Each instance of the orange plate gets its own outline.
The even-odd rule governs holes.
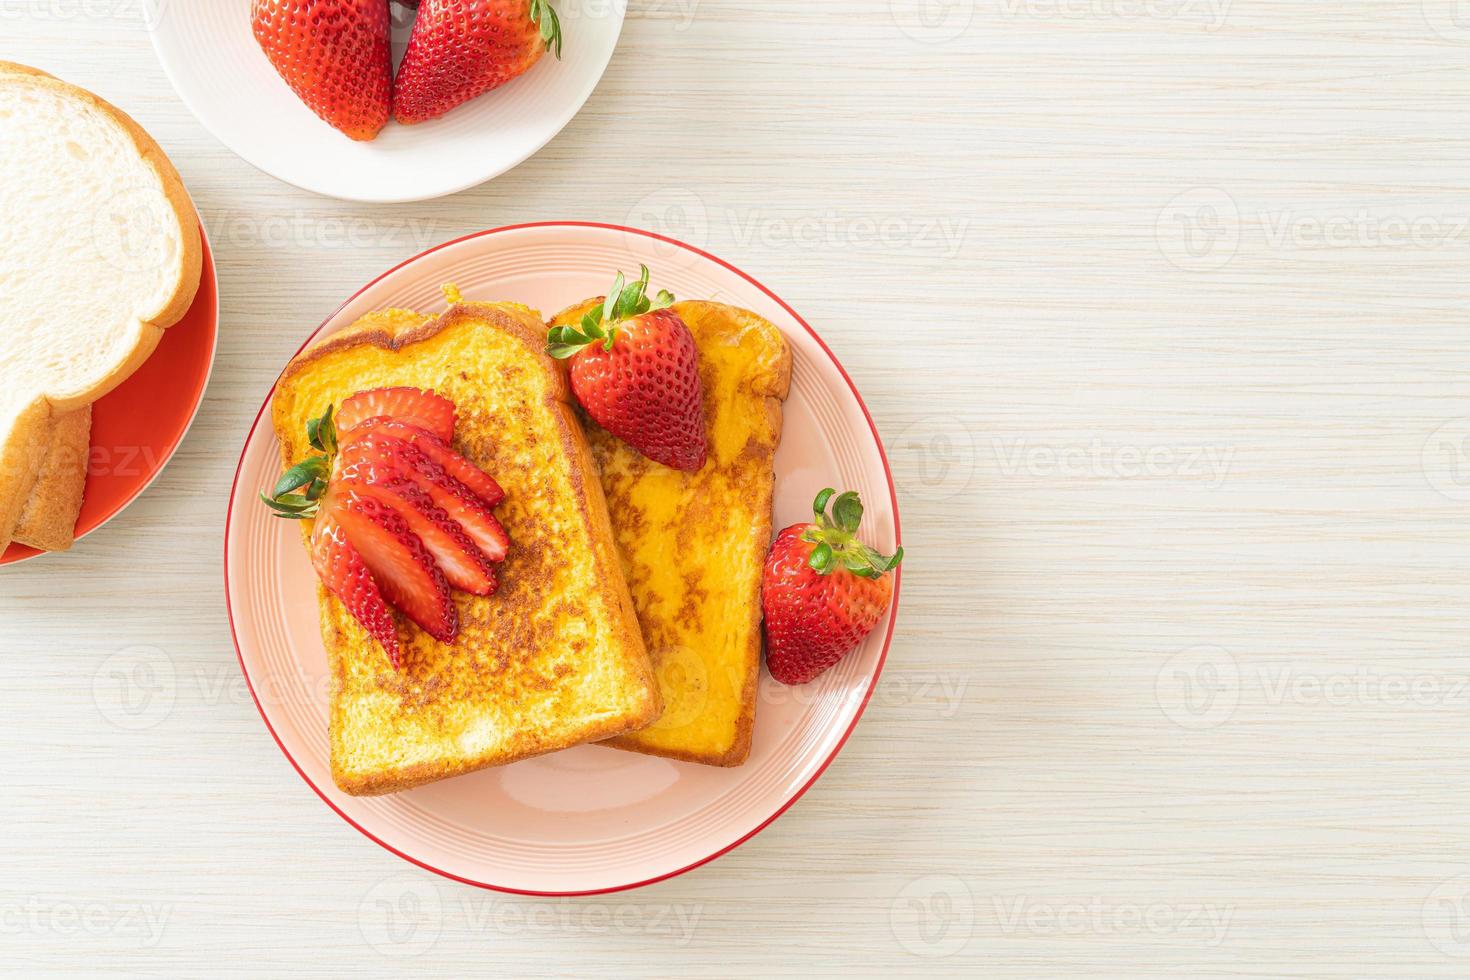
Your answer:
[[[200,404],[207,383],[215,351],[218,323],[218,299],[214,265],[209,245],[202,228],[203,264],[200,286],[194,302],[182,320],[167,330],[154,353],[128,380],[94,404],[88,477],[76,531],[78,540],[106,522],[139,495],[160,472],[182,440]],[[24,561],[43,552],[13,543],[0,557],[0,565]]]

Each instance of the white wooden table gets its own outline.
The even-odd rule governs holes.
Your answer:
[[[199,127],[161,75],[132,0],[0,0],[0,57],[34,64],[95,90],[133,113],[174,156],[213,233],[223,302],[219,361],[199,419],[172,465],[138,504],[70,554],[0,571],[0,959],[7,972],[119,970],[162,977],[215,972],[438,973],[809,976],[818,974],[1448,976],[1470,973],[1470,343],[1470,11],[1450,0],[743,0],[634,0],[619,52],[589,106],[543,153],[490,185],[431,204],[371,208],[312,197],[250,169]],[[226,495],[245,430],[274,375],[308,330],[359,284],[422,247],[487,226],[560,217],[634,223],[700,243],[769,283],[820,329],[865,394],[895,463],[909,552],[899,629],[877,699],[837,763],[793,810],[748,845],[692,874],[639,891],[577,902],[500,897],[422,874],[347,828],[299,781],[265,731],[238,673],[223,605],[220,556]]]

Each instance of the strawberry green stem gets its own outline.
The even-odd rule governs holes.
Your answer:
[[[547,51],[553,51],[556,58],[561,61],[562,35],[558,14],[547,0],[530,0],[529,12],[530,18],[538,27],[541,39]]]
[[[306,428],[310,447],[318,451],[286,471],[272,489],[270,495],[261,492],[260,499],[271,509],[273,517],[306,520],[315,518],[319,510],[321,498],[326,490],[338,445],[336,428],[333,419],[334,407],[330,404],[322,416],[308,420]]]
[[[551,328],[548,333],[546,353],[556,359],[567,359],[592,344],[601,344],[604,350],[612,350],[621,323],[651,311],[663,309],[673,304],[675,300],[671,293],[661,290],[652,301],[646,296],[650,275],[648,267],[644,264],[640,269],[640,279],[627,284],[622,273],[618,271],[612,286],[603,302],[587,311],[577,327],[561,326]]]
[[[902,547],[893,556],[886,556],[863,544],[856,537],[863,511],[859,496],[854,490],[839,494],[832,488],[826,488],[816,496],[813,506],[815,521],[802,533],[802,539],[816,545],[808,558],[809,567],[825,576],[840,566],[861,577],[877,578],[896,567],[903,559]],[[827,514],[831,502],[831,517]]]

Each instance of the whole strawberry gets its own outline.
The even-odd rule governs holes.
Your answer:
[[[675,298],[662,290],[652,302],[646,296],[650,270],[643,265],[639,281],[625,285],[621,272],[604,302],[584,315],[579,327],[555,327],[549,331],[547,353],[557,359],[570,359],[570,381],[577,400],[596,422],[652,460],[686,472],[701,470],[708,456],[698,349],[688,326],[670,307]]]
[[[393,114],[400,123],[411,124],[430,120],[525,73],[545,51],[554,49],[558,60],[561,55],[560,21],[548,0],[422,0],[405,55],[395,81]]]
[[[390,49],[390,17],[388,0],[253,0],[251,11],[254,36],[270,62],[293,91],[318,116],[354,140],[373,140],[391,116],[392,72]]]
[[[781,531],[772,545],[764,568],[762,590],[767,666],[775,680],[793,686],[811,681],[839,661],[872,631],[887,609],[892,596],[892,571],[903,558],[902,548],[888,558],[855,540],[863,509],[857,492],[848,491],[836,497],[830,519],[825,511],[836,490],[824,489],[814,501],[815,522],[792,525]]]

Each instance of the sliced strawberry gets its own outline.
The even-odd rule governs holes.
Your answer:
[[[457,611],[451,599],[448,583],[422,542],[400,515],[374,498],[345,492],[335,496],[330,512],[345,532],[348,540],[361,556],[385,598],[441,643],[454,643],[458,633]]]
[[[326,588],[342,602],[347,610],[383,648],[394,669],[401,665],[396,623],[389,608],[363,559],[348,541],[345,532],[329,513],[321,511],[313,529],[311,555],[314,567]]]
[[[337,431],[344,434],[363,421],[379,417],[386,417],[417,426],[433,434],[446,443],[452,440],[456,417],[456,411],[453,402],[433,392],[411,387],[389,387],[359,392],[345,399],[338,408],[335,420]]]
[[[431,481],[426,486],[423,479],[424,473],[420,471],[420,482],[436,503],[446,511],[449,517],[459,523],[468,535],[488,558],[497,562],[504,561],[508,553],[509,541],[508,534],[499,521],[474,494],[460,491],[463,485],[447,486]]]
[[[384,417],[375,417],[354,424],[351,435],[343,438],[348,442],[370,434],[388,435],[411,443],[432,460],[445,468],[450,475],[471,489],[490,508],[497,506],[505,497],[504,491],[496,481],[468,459],[451,449],[447,444],[419,426]]]
[[[509,540],[504,528],[478,496],[412,443],[395,437],[375,433],[354,440],[341,448],[342,477],[349,479],[362,479],[372,484],[398,474],[409,478],[455,521],[460,524],[471,539],[487,557],[494,561],[503,561],[508,553]]]
[[[498,582],[493,565],[460,525],[432,500],[411,478],[394,475],[373,484],[344,477],[338,485],[343,490],[365,497],[371,497],[395,511],[421,540],[453,587],[478,595],[491,595],[497,590]]]
[[[505,496],[497,483],[435,434],[453,435],[455,406],[436,394],[408,387],[361,392],[307,423],[308,440],[315,453],[286,471],[263,500],[278,518],[317,520],[312,543],[312,556],[321,579],[384,648],[395,667],[402,661],[395,620],[387,605],[395,606],[437,640],[451,644],[458,636],[458,615],[450,595],[450,583],[473,594],[490,595],[499,587],[494,562],[506,559],[509,537],[490,509]],[[375,413],[388,411],[406,414],[412,422]]]

